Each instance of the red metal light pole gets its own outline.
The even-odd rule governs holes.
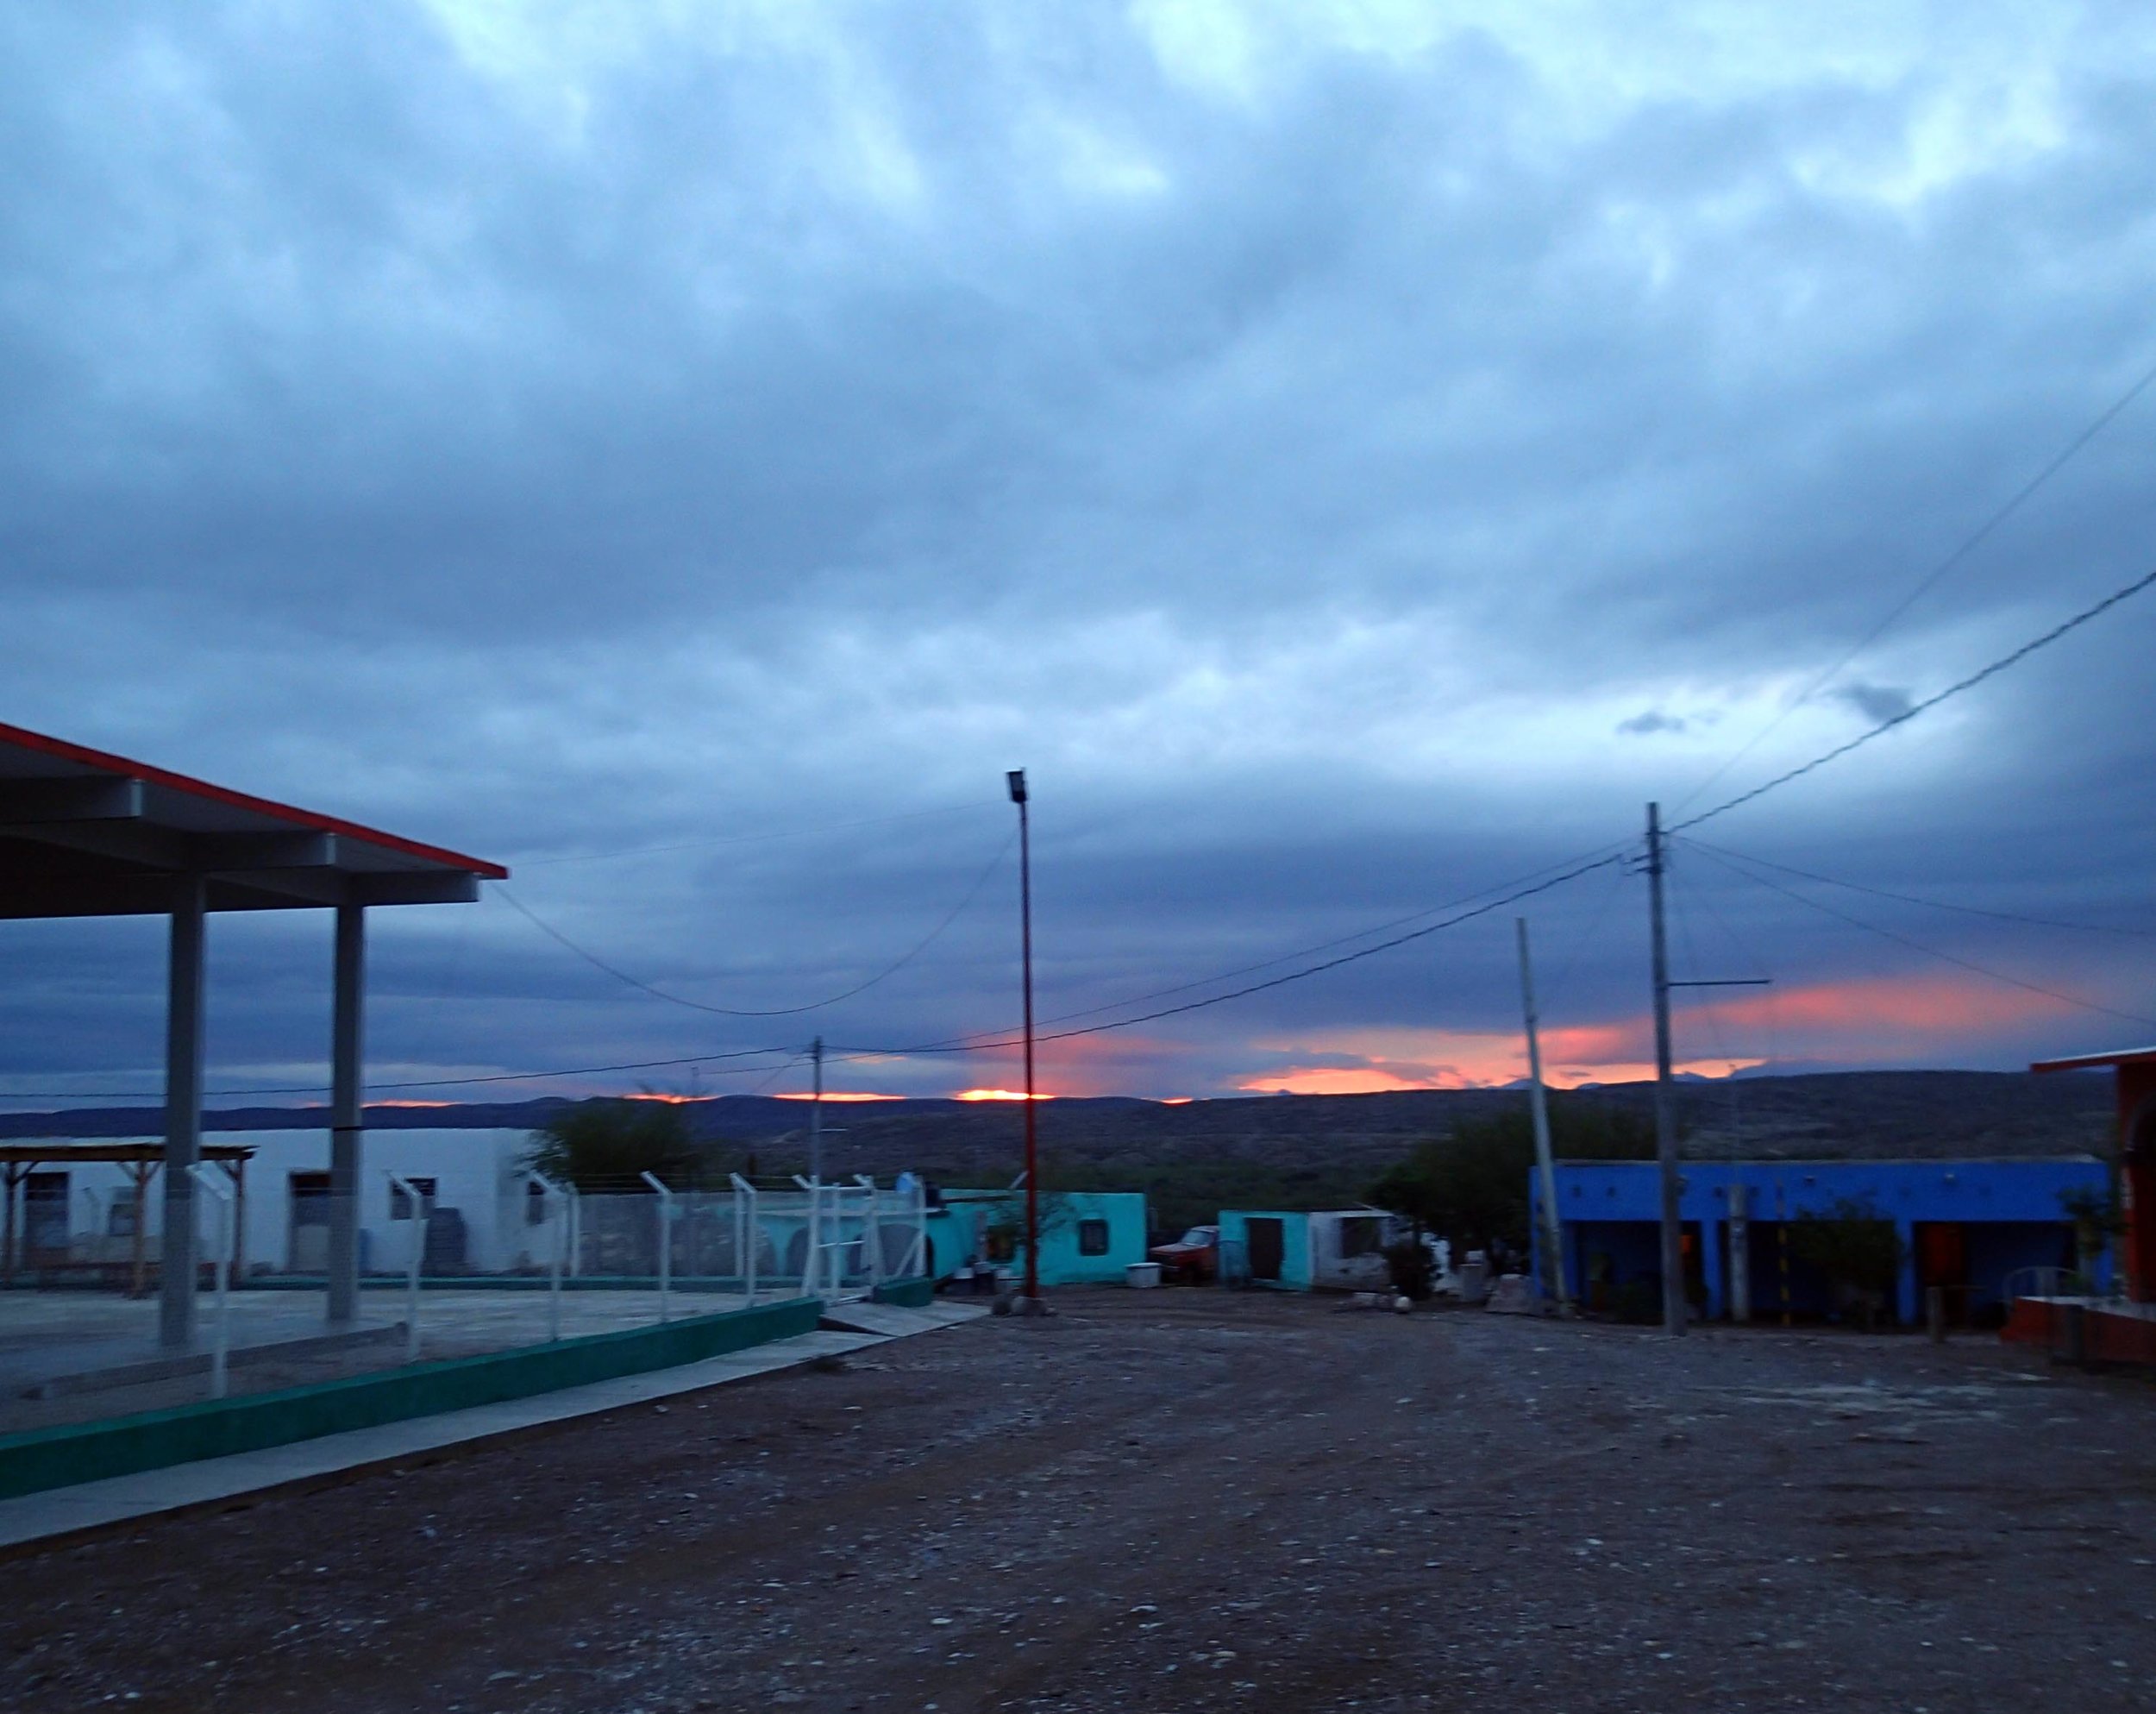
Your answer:
[[[1031,955],[1030,833],[1027,788],[1024,769],[1010,770],[1006,776],[1010,796],[1018,809],[1021,855],[1021,893],[1023,999],[1025,1047],[1025,1256],[1024,1294],[1029,1303],[1038,1301],[1037,1243],[1037,1173],[1034,1057],[1034,1027]]]

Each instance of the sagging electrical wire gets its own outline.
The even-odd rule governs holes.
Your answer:
[[[1940,949],[1837,909],[1748,869],[1701,842],[1686,839],[1679,842],[1736,874],[1840,921],[1901,945],[1986,977],[2087,1011],[2145,1026],[2156,1026],[2156,1017],[2134,1014],[2028,981]]]
[[[1978,670],[1850,740],[1742,794],[1669,827],[1670,834],[1682,832],[1763,796],[1831,763],[1980,684],[2156,584],[2156,570],[2152,570]]]
[[[2156,381],[2156,365],[2141,372],[2130,386],[2067,443],[2065,446],[1953,548],[1862,637],[1808,684],[1797,698],[1690,790],[1672,811],[1677,813],[1761,744],[1877,640],[1933,587],[1972,553],[2090,443]]]
[[[730,1008],[700,1001],[664,990],[624,970],[573,940],[532,911],[501,882],[495,888],[510,905],[549,938],[604,973],[650,996],[688,1009],[729,1017],[761,1018],[797,1015],[829,1008],[869,990],[908,965],[947,931],[980,895],[1015,844],[1018,836],[1014,830],[956,904],[924,937],[896,959],[864,981],[826,998],[802,1005],[769,1008]]]

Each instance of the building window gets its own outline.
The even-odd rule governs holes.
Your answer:
[[[291,1225],[296,1227],[329,1225],[329,1221],[330,1175],[325,1171],[292,1171],[288,1177]]]
[[[525,1182],[525,1221],[528,1226],[543,1225],[548,1218],[548,1196],[545,1186],[536,1179],[528,1178]]]
[[[1379,1219],[1372,1217],[1342,1220],[1340,1223],[1340,1253],[1344,1259],[1376,1253],[1381,1250]]]
[[[1109,1225],[1106,1219],[1083,1219],[1077,1223],[1077,1244],[1080,1255],[1087,1257],[1106,1256],[1109,1250]]]
[[[393,1183],[391,1187],[390,1217],[392,1221],[411,1220],[413,1216],[410,1196],[402,1185]],[[435,1177],[411,1177],[406,1181],[417,1191],[423,1201],[423,1213],[430,1215],[436,1202],[437,1183]]]

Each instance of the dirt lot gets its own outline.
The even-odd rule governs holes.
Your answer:
[[[1687,1339],[1451,1312],[1398,1318],[1258,1294],[1067,1294],[1052,1321],[987,1321],[876,1348],[834,1372],[799,1372],[594,1420],[536,1440],[0,1564],[0,1706],[354,1711],[1025,1710],[1412,1708],[1968,1710],[2148,1708],[2156,1692],[2156,1387],[2059,1374],[1975,1338],[1940,1350],[1915,1339],[1711,1331]]]

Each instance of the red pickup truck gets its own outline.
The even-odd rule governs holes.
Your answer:
[[[1188,1229],[1179,1240],[1149,1249],[1149,1259],[1162,1265],[1164,1280],[1184,1278],[1200,1284],[1218,1278],[1219,1227],[1203,1224]]]

